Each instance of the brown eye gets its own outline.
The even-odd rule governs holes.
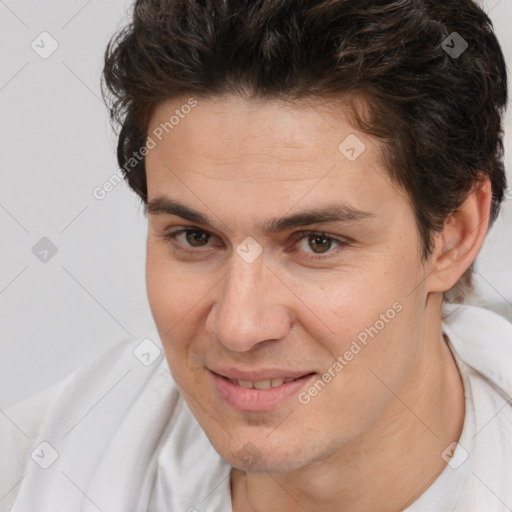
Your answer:
[[[201,247],[207,244],[210,237],[209,234],[202,231],[194,230],[185,230],[185,236],[186,240],[191,247]]]
[[[328,251],[331,247],[332,243],[332,239],[323,235],[319,234],[313,234],[308,237],[308,244],[311,249],[315,252],[321,254]]]

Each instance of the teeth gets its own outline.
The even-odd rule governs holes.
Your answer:
[[[263,390],[268,389],[271,387],[272,381],[270,380],[264,380],[260,381],[257,381],[253,382],[253,385],[255,389]]]
[[[271,387],[276,387],[280,386],[284,383],[290,382],[296,379],[292,378],[276,378],[276,379],[256,381],[235,380],[234,383],[238,384],[241,387],[251,389],[253,388],[261,390],[269,389]]]

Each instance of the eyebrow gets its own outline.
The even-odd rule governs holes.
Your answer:
[[[266,220],[260,228],[261,231],[269,234],[282,232],[295,228],[314,224],[338,222],[343,223],[355,222],[376,216],[372,213],[357,209],[347,204],[333,204],[325,207],[299,212],[286,217],[277,217]],[[149,201],[145,208],[145,214],[157,215],[173,215],[182,218],[191,222],[208,226],[215,227],[215,222],[207,215],[194,209],[189,206],[174,199],[164,196],[159,196]]]

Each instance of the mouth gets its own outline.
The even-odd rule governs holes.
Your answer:
[[[302,388],[306,386],[316,374],[312,372],[306,374],[291,376],[278,376],[255,380],[228,377],[210,370],[214,383],[214,387],[222,400],[235,409],[246,412],[263,412],[273,410],[284,404],[299,393]]]
[[[235,379],[229,379],[232,383],[241,387],[248,389],[252,389],[265,390],[271,388],[279,387],[286,383],[292,382],[303,377],[294,378],[288,377],[286,378],[278,378],[263,380],[254,381]]]

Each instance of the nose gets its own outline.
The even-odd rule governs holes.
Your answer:
[[[248,263],[241,258],[234,251],[231,270],[216,288],[217,292],[214,303],[207,317],[206,326],[208,333],[231,351],[240,352],[248,351],[267,341],[274,341],[282,339],[286,336],[293,323],[291,308],[286,304],[290,299],[291,293],[275,272],[267,267],[264,260],[263,254],[254,262]]]

